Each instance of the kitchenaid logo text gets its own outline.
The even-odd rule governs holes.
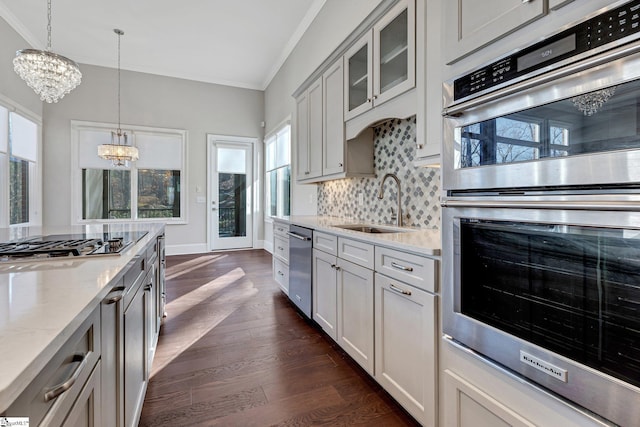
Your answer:
[[[29,418],[27,417],[0,417],[0,427],[29,427]]]
[[[520,353],[520,361],[539,370],[563,382],[567,382],[567,370],[558,367],[542,360],[521,350]]]

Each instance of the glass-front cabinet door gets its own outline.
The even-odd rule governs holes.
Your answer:
[[[369,31],[353,46],[344,55],[345,60],[344,64],[345,68],[345,121],[366,111],[372,107],[373,89],[373,64],[372,60],[373,46],[373,33]]]
[[[345,120],[348,120],[410,89],[415,87],[415,0],[401,0],[382,18],[355,44],[344,54],[345,82]]]
[[[402,0],[380,20],[373,28],[374,58],[374,94],[373,99],[374,105],[379,104],[415,86],[415,0]]]

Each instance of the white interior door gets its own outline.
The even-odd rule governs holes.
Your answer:
[[[253,158],[253,147],[251,143],[239,142],[234,138],[223,139],[219,137],[209,136],[210,148],[209,170],[210,188],[209,202],[211,231],[210,242],[211,250],[249,248],[253,246]]]

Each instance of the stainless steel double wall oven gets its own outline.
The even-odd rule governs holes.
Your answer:
[[[445,84],[445,141],[443,149],[443,329],[446,337],[505,367],[537,387],[545,389],[613,423],[626,426],[639,425],[640,414],[640,0],[617,3],[549,37]]]

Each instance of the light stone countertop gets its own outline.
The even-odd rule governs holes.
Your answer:
[[[73,227],[0,229],[0,242],[32,236],[73,233],[85,233],[99,237],[105,232],[148,231],[146,235],[120,255],[57,259],[48,261],[20,262],[0,261],[0,342],[3,348],[0,366],[0,413],[6,410],[79,326],[94,310],[111,289],[110,283],[121,278],[132,258],[163,231],[164,224],[141,224],[95,225]]]
[[[361,221],[327,216],[289,216],[287,217],[275,217],[273,221],[279,221],[308,228],[365,242],[410,252],[421,255],[439,259],[441,252],[440,229],[425,229],[406,227],[398,227],[386,224],[365,223]],[[348,224],[360,224],[375,227],[397,229],[403,232],[391,233],[368,233],[340,228],[335,226]]]

